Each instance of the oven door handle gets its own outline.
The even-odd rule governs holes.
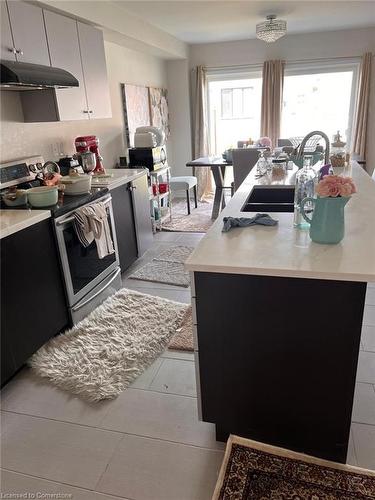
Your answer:
[[[120,273],[122,269],[118,268],[113,275],[108,283],[100,289],[88,299],[83,302],[82,301],[79,305],[72,308],[73,311],[77,311],[86,305],[105,290],[117,277]]]
[[[70,222],[73,222],[75,218],[74,217],[73,215],[62,220],[57,220],[56,223],[57,226],[60,226]],[[106,200],[102,202],[105,206],[109,205],[112,199],[111,197]]]

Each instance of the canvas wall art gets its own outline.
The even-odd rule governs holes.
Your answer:
[[[160,88],[154,88],[150,87],[149,90],[150,116],[151,121],[151,125],[158,127],[164,130],[166,137],[168,137],[170,132],[169,125],[169,118],[167,96],[167,90]]]
[[[129,84],[121,84],[122,90],[125,127],[125,136],[128,147],[134,147],[134,134],[137,127],[151,125],[150,112],[149,91],[147,87]]]

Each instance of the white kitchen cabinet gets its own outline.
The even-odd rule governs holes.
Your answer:
[[[0,2],[1,12],[1,59],[5,60],[9,60],[16,61],[15,49],[13,43],[8,13],[6,2],[2,1]]]
[[[76,120],[89,119],[88,107],[84,82],[79,43],[77,28],[77,22],[73,19],[50,11],[44,10],[45,25],[46,29],[51,61],[51,66],[63,69],[71,73],[79,82],[79,87],[67,89],[56,90],[56,111],[57,115],[56,119],[61,121],[68,120]]]
[[[110,118],[112,115],[105,56],[104,47],[103,35],[101,31],[91,26],[78,22],[78,30],[83,71],[89,115],[91,119],[100,118]]]
[[[22,91],[21,98],[25,122],[45,122],[107,118],[112,117],[103,36],[101,31],[93,27],[54,12],[42,9],[34,5],[17,0],[8,0],[9,19],[6,4],[0,0],[1,5],[2,51],[2,58],[6,58],[3,53],[7,55],[8,59],[51,66],[63,69],[71,73],[79,82],[79,87],[67,89],[49,89],[41,91]]]
[[[37,6],[17,0],[7,0],[11,30],[13,35],[14,45],[16,52],[16,61],[30,63],[50,66],[50,61],[45,30],[44,24],[43,13],[42,9]]]

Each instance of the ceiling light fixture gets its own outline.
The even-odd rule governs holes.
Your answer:
[[[287,24],[285,20],[276,19],[276,15],[267,15],[265,21],[256,25],[256,34],[257,38],[268,43],[274,42],[285,35],[287,30]]]

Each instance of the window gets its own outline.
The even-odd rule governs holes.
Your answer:
[[[323,130],[331,140],[338,129],[349,144],[351,137],[351,129],[357,69],[355,64],[349,65],[345,64],[334,67],[306,68],[298,71],[287,69],[284,78],[283,105],[282,113],[281,138],[302,137],[314,130]]]
[[[260,128],[261,86],[261,76],[259,72],[252,74],[249,72],[245,74],[231,75],[214,75],[214,77],[208,77],[208,104],[209,124],[210,154],[221,154],[227,149],[233,147],[237,147],[237,141],[245,141],[251,138],[255,140],[259,138]]]
[[[221,88],[221,119],[233,119],[250,118],[252,99],[255,91],[254,87],[245,87],[241,88]]]

